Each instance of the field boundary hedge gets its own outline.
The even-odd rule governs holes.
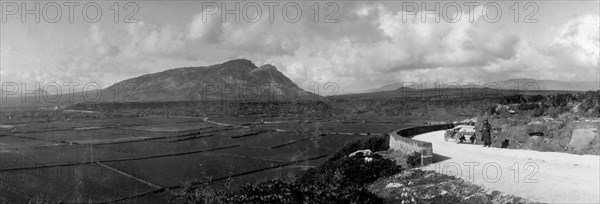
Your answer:
[[[394,131],[390,134],[389,140],[389,144],[390,150],[399,151],[407,155],[412,153],[417,152],[421,154],[421,165],[427,165],[433,162],[433,148],[431,143],[412,139],[413,136],[424,133],[453,128],[456,125],[452,124],[443,124],[439,125],[420,126],[401,129]]]

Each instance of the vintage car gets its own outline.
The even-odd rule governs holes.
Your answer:
[[[450,141],[448,140],[453,139],[457,144],[463,142],[468,141],[472,144],[474,144],[476,140],[475,132],[476,134],[475,126],[471,125],[458,125],[451,129],[447,129],[443,139],[446,141]]]

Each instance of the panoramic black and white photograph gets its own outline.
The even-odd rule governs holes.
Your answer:
[[[600,0],[411,1],[407,0],[282,0],[83,0],[79,1],[27,0],[0,0],[0,203],[48,204],[161,203],[193,204],[252,203],[365,203],[418,204],[456,203],[477,204],[600,203]]]

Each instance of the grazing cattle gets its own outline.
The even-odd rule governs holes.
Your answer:
[[[544,136],[544,133],[542,132],[532,132],[528,134],[531,136],[540,136],[540,137]]]

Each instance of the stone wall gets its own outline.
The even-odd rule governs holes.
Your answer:
[[[389,145],[392,150],[401,152],[404,154],[410,154],[414,152],[421,152],[421,165],[427,165],[433,162],[433,158],[432,143],[426,142],[410,139],[416,135],[434,131],[449,129],[454,127],[454,124],[442,124],[444,125],[439,125],[423,126],[407,128],[398,130],[390,133],[390,140]]]

